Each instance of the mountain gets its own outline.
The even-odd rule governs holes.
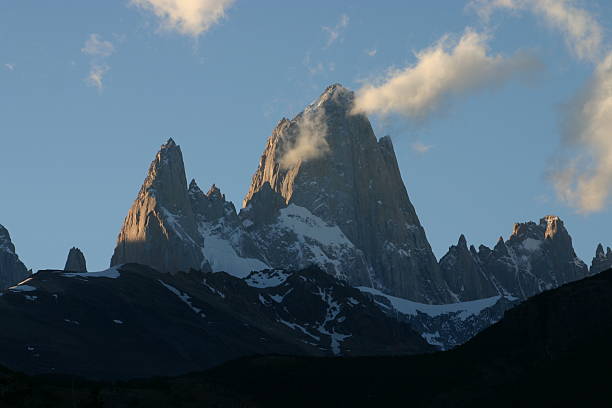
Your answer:
[[[592,260],[592,263],[590,269],[590,274],[593,275],[601,272],[608,269],[612,268],[612,250],[609,246],[604,254],[603,245],[599,244],[596,250],[595,256]]]
[[[319,358],[300,356],[255,356],[232,361],[206,371],[173,378],[160,378],[108,383],[60,377],[28,377],[0,368],[0,380],[3,386],[0,402],[13,408],[47,406],[51,400],[56,407],[101,406],[191,407],[195,406],[258,407],[412,406],[417,407],[517,407],[610,406],[612,399],[609,392],[609,368],[612,362],[609,340],[612,335],[612,269],[601,273],[534,296],[506,314],[500,322],[485,330],[468,343],[452,351],[414,356],[398,356]]]
[[[115,379],[175,375],[208,368],[239,357],[259,354],[324,355],[391,355],[429,352],[435,350],[406,324],[384,314],[367,295],[315,267],[299,271],[265,270],[240,278],[224,273],[201,272],[165,273],[137,264],[126,264],[101,272],[40,271],[25,281],[0,293],[0,326],[10,329],[0,331],[0,364],[12,369],[32,374],[60,373],[102,379]]]
[[[74,247],[70,249],[64,269],[64,271],[83,272],[87,272],[86,260],[82,252],[79,248]]]
[[[122,226],[111,262],[111,266],[130,262],[146,264],[162,272],[173,272],[181,270],[198,269],[204,268],[206,263],[201,251],[201,239],[198,235],[195,217],[193,213],[187,189],[185,171],[181,150],[171,138],[161,148],[149,168],[148,174]]]
[[[524,300],[545,290],[555,288],[565,283],[580,279],[589,275],[589,270],[585,263],[577,257],[572,245],[572,240],[561,219],[556,216],[545,216],[538,223],[530,222],[515,224],[510,238],[505,241],[500,237],[493,250],[481,244],[477,252],[473,246],[468,251],[465,239],[462,235],[457,246],[451,246],[448,252],[440,261],[440,268],[450,289],[458,301],[466,301],[498,295]]]
[[[272,201],[285,204],[285,212],[276,218],[306,219],[340,229],[333,233],[334,243],[341,251],[310,250],[295,255],[302,256],[301,262],[315,262],[331,273],[346,277],[351,284],[372,286],[391,294],[426,303],[442,303],[451,301],[434,256],[402,180],[390,137],[377,139],[366,116],[351,114],[355,94],[337,83],[327,88],[320,97],[292,120],[282,119],[268,140],[243,205],[248,210],[259,192],[270,196],[270,189],[281,197]],[[350,252],[354,261],[343,265],[333,261]],[[257,216],[247,217],[257,227]]]
[[[11,240],[9,232],[4,226],[0,225],[0,289],[6,288],[21,282],[29,276],[30,272],[20,260],[16,252],[15,247]]]
[[[162,146],[120,231],[111,265],[133,262],[149,265],[162,272],[208,269],[243,277],[252,271],[271,268],[300,269],[315,265],[355,286],[368,286],[425,303],[441,303],[452,301],[430,246],[403,184],[390,137],[377,140],[366,116],[350,114],[355,94],[339,85],[333,85],[293,120],[282,119],[270,137],[240,214],[215,185],[205,194],[193,180],[188,188],[181,150],[172,139]]]

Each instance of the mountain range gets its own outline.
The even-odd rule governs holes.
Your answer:
[[[188,184],[181,147],[171,138],[161,146],[121,227],[108,271],[88,273],[85,257],[77,247],[70,249],[64,271],[40,271],[32,276],[17,256],[7,230],[0,226],[0,307],[3,325],[20,328],[0,334],[0,363],[30,373],[64,372],[97,378],[126,378],[157,375],[174,375],[207,368],[244,355],[279,353],[314,356],[332,355],[411,354],[454,348],[501,319],[505,313],[535,295],[612,268],[612,251],[599,244],[590,268],[575,254],[570,235],[560,217],[549,215],[536,222],[516,223],[507,241],[500,237],[494,248],[469,246],[464,235],[437,261],[401,177],[391,137],[377,138],[366,115],[353,113],[354,93],[336,83],[294,118],[279,121],[265,145],[249,189],[238,211],[214,183],[205,194],[194,179]],[[122,361],[150,361],[146,366],[113,362],[111,355],[122,355]],[[90,348],[95,344],[106,351],[92,355]]]

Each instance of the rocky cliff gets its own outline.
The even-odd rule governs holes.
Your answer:
[[[529,222],[515,224],[510,238],[505,241],[500,237],[493,250],[481,244],[477,252],[472,246],[469,251],[463,237],[457,246],[452,246],[449,251],[440,261],[440,267],[449,286],[459,300],[464,301],[488,297],[498,294],[524,300],[536,294],[585,277],[589,275],[589,270],[585,263],[577,257],[572,245],[572,240],[561,219],[555,216],[545,216],[539,223]]]
[[[338,227],[342,234],[365,257],[365,265],[348,265],[341,271],[353,284],[368,284],[389,293],[427,303],[452,301],[434,256],[402,180],[390,137],[377,139],[366,116],[350,114],[355,94],[338,84],[331,86],[314,102],[292,120],[284,119],[279,122],[268,141],[243,204],[247,210],[258,192],[268,187],[281,196],[286,205],[301,207],[328,225]]]
[[[11,240],[9,232],[4,226],[0,225],[0,290],[16,284],[22,281],[28,277],[31,273],[19,259],[18,255],[16,254],[15,247]]]
[[[74,247],[70,249],[64,269],[66,271],[87,272],[86,260],[82,252],[79,248]]]

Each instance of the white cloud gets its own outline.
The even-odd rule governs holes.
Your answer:
[[[107,65],[103,65],[93,64],[90,69],[89,75],[87,76],[86,81],[90,86],[94,86],[99,90],[103,90],[103,80],[104,76],[111,68]]]
[[[301,117],[297,119],[297,128],[296,133],[288,134],[286,144],[281,153],[280,164],[282,169],[287,169],[295,166],[302,162],[308,161],[322,156],[329,151],[329,146],[326,139],[328,130],[325,120],[325,113],[323,107],[313,111],[309,110],[305,111]]]
[[[109,41],[102,40],[98,34],[91,34],[87,40],[84,47],[81,50],[83,53],[94,57],[98,57],[102,58],[107,57],[113,54],[114,50],[113,44]]]
[[[6,63],[5,62],[4,67],[10,71],[14,71],[15,67],[15,65],[10,63]]]
[[[132,4],[152,12],[160,19],[162,28],[168,30],[174,30],[182,34],[196,37],[207,31],[215,24],[224,17],[227,9],[233,4],[234,0],[131,0]]]
[[[81,50],[81,52],[91,57],[90,66],[90,70],[85,80],[88,85],[95,87],[99,90],[103,90],[103,80],[106,73],[110,70],[110,66],[104,61],[114,53],[115,49],[113,45],[110,41],[104,40],[97,34],[91,34],[86,41],[84,46]]]
[[[419,141],[415,141],[411,146],[414,151],[420,154],[424,154],[430,151],[433,147],[433,145],[426,145]]]
[[[586,213],[602,210],[606,206],[612,187],[612,52],[596,67],[594,76],[584,89],[572,102],[568,110],[569,114],[564,128],[567,147],[580,152],[578,156],[556,170],[553,174],[554,185],[559,196],[581,212]]]
[[[339,39],[343,31],[348,27],[349,23],[349,18],[346,14],[342,14],[338,23],[333,27],[329,27],[325,26],[321,29],[328,33],[328,38],[326,44],[326,48],[329,47]]]
[[[469,6],[475,9],[481,17],[487,20],[496,9],[515,11],[527,10],[543,18],[548,24],[562,32],[565,36],[567,45],[579,59],[596,60],[600,53],[601,44],[603,39],[603,30],[595,17],[586,10],[576,6],[574,0],[472,0]]]
[[[366,83],[357,93],[353,113],[399,114],[416,121],[425,120],[456,97],[489,87],[500,85],[514,78],[530,75],[541,66],[539,60],[524,53],[518,53],[511,57],[490,54],[487,46],[488,36],[468,29],[458,41],[454,41],[447,35],[431,47],[416,53],[417,60],[415,64],[402,69],[394,69],[378,83]]]
[[[368,49],[370,50],[366,50],[365,52],[368,56],[372,57],[376,55],[377,53],[377,49]]]

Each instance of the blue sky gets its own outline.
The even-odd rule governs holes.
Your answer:
[[[419,52],[435,45],[446,34],[455,43],[469,28],[485,36],[489,55],[510,59],[519,51],[539,62],[538,72],[485,85],[476,90],[442,97],[436,109],[422,121],[400,109],[385,116],[373,109],[371,118],[378,136],[391,134],[406,187],[438,258],[464,233],[469,243],[493,245],[499,236],[509,237],[514,222],[534,220],[548,214],[559,214],[572,234],[577,252],[589,264],[597,242],[612,246],[610,201],[589,211],[557,194],[550,176],[560,155],[573,158],[581,144],[564,145],[564,123],[575,97],[593,77],[603,58],[578,56],[567,33],[527,6],[497,10],[486,18],[466,1],[407,2],[395,1],[318,1],[302,2],[237,0],[225,8],[225,16],[197,34],[169,26],[149,9],[129,0],[40,2],[36,0],[0,1],[0,192],[0,223],[9,228],[22,260],[32,269],[63,267],[70,246],[79,246],[85,253],[90,269],[103,269],[108,265],[121,224],[160,145],[171,136],[182,146],[189,179],[195,177],[203,190],[215,182],[239,208],[267,138],[280,118],[294,116],[330,84],[338,82],[356,91],[417,63]],[[608,1],[547,1],[574,4],[601,24],[604,41],[609,39],[607,24],[612,23],[612,5]],[[103,73],[100,84],[86,80],[97,66]],[[599,185],[610,184],[604,169]]]

